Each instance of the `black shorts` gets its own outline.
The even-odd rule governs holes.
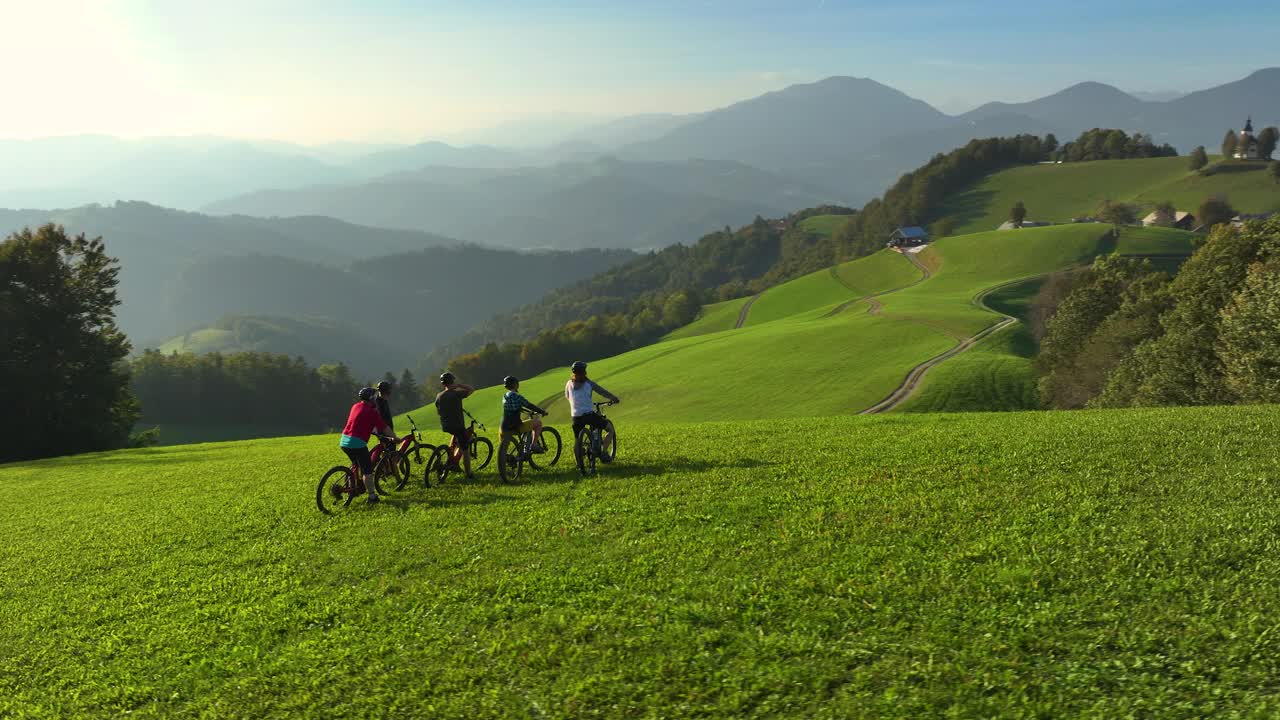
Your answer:
[[[459,447],[466,447],[468,431],[464,428],[451,428],[447,427],[442,429],[442,431],[452,436],[454,440]]]
[[[575,437],[583,427],[588,426],[598,429],[602,431],[606,430],[608,425],[608,420],[599,414],[594,412],[590,412],[573,418],[573,432]]]
[[[362,475],[367,475],[372,474],[373,470],[373,465],[369,449],[367,448],[341,448],[344,452],[359,469]]]

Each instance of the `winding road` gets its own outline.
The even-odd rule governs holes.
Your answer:
[[[860,412],[860,414],[880,414],[894,409],[911,397],[928,371],[934,367],[970,349],[987,337],[1017,322],[1016,318],[994,310],[985,304],[984,299],[988,294],[1009,285],[1024,282],[1028,278],[1022,278],[985,289],[974,298],[973,302],[980,307],[1001,316],[1001,320],[970,337],[961,339],[956,346],[913,367],[904,380],[888,397],[876,404]],[[903,254],[915,265],[928,277],[930,271],[911,254]]]

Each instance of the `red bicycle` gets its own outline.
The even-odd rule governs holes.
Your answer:
[[[349,508],[354,498],[367,492],[362,473],[356,465],[334,466],[323,475],[316,491],[316,503],[322,513],[331,514]],[[402,488],[409,471],[407,457],[388,441],[380,438],[378,445],[370,451],[370,455],[374,463],[373,481],[375,490],[379,495],[385,492],[383,482],[389,478],[398,486]],[[406,440],[413,441],[412,436]]]
[[[484,432],[488,429],[466,410],[464,412],[471,422],[467,430],[466,442],[471,460],[471,469],[473,473],[483,469],[491,462],[494,452],[493,442],[486,437],[478,435],[476,430],[477,426]],[[450,472],[462,472],[462,467],[454,462],[450,455],[448,445],[440,445],[434,449],[427,463],[423,478],[423,487],[430,487],[434,478],[436,485],[444,482]]]

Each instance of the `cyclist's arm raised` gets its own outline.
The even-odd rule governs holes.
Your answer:
[[[464,398],[467,397],[474,392],[474,388],[472,386],[462,383],[456,383],[453,387],[454,390],[458,392],[460,396]]]
[[[594,391],[602,395],[614,403],[620,403],[620,399],[614,395],[597,383],[593,381],[590,381]]]

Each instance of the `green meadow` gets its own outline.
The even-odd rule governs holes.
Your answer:
[[[608,412],[626,422],[695,422],[758,418],[787,418],[845,414],[861,411],[889,396],[913,368],[1003,319],[1002,303],[1027,303],[1030,296],[1015,298],[999,287],[1088,263],[1098,255],[1112,252],[1177,257],[1191,253],[1193,234],[1175,230],[1126,227],[1117,242],[1110,239],[1110,225],[1080,224],[950,237],[934,243],[916,257],[931,273],[929,279],[903,255],[887,250],[770,288],[753,300],[742,328],[733,329],[747,298],[707,306],[699,320],[664,341],[611,358],[591,359],[591,376],[625,401]],[[1010,410],[1036,407],[1031,360],[1035,347],[1020,324],[929,370],[915,394],[898,409],[920,411]],[[521,393],[552,411],[552,420],[566,421],[562,395],[568,372],[558,368],[523,382]],[[500,417],[501,388],[481,389],[468,404],[482,421],[493,425]],[[435,425],[432,408],[420,411]],[[986,307],[977,299],[993,290]]]
[[[1280,411],[1271,407],[1104,412],[910,415],[621,425],[620,461],[586,480],[564,470],[531,474],[523,485],[500,485],[489,468],[475,482],[408,488],[371,509],[358,500],[346,516],[323,517],[312,504],[318,475],[341,458],[333,435],[133,450],[0,467],[0,482],[13,501],[0,506],[0,525],[13,540],[0,564],[0,717],[426,717],[459,718],[700,717],[1273,717],[1280,713],[1280,551],[1280,460],[1266,439],[1280,434]]]
[[[1008,219],[1008,213],[1016,202],[1023,201],[1028,211],[1027,220],[1057,222],[1092,215],[1104,200],[1134,203],[1145,213],[1161,202],[1172,202],[1180,210],[1195,213],[1203,201],[1212,196],[1226,196],[1240,212],[1262,212],[1280,209],[1280,188],[1271,178],[1264,162],[1217,162],[1205,174],[1189,171],[1187,157],[1170,157],[1133,160],[1119,160],[1021,166],[995,173],[949,200],[943,212],[955,221],[958,235],[993,230]]]

